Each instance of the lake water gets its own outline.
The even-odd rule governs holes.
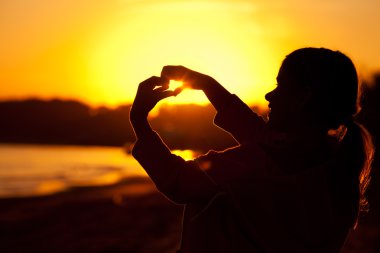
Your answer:
[[[138,163],[131,155],[126,154],[122,148],[108,147],[61,146],[31,145],[3,145],[0,145],[0,198],[11,197],[46,195],[66,190],[72,187],[95,186],[114,184],[125,178],[139,176],[147,176],[145,172]],[[193,153],[190,151],[176,151],[176,153],[182,154],[190,159]]]
[[[0,197],[7,197],[35,195],[43,195],[65,190],[71,187],[82,186],[91,186],[112,184],[117,182],[126,177],[135,176],[146,176],[145,172],[133,158],[125,153],[121,148],[105,147],[60,146],[17,145],[0,145]]]

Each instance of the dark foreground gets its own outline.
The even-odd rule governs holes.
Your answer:
[[[182,207],[171,203],[157,192],[151,182],[145,178],[135,178],[114,186],[91,188],[81,188],[51,196],[19,199],[6,199],[0,200],[0,252],[5,253],[12,252],[37,252],[41,253],[68,252],[110,252],[140,253],[153,252],[174,253],[178,246],[180,238]],[[376,211],[364,217],[358,229],[350,238],[343,253],[359,252],[368,253],[380,252],[380,224]]]
[[[115,186],[76,189],[72,191],[51,196],[35,198],[0,200],[0,252],[4,253],[11,252],[90,252],[175,252],[180,236],[180,223],[182,211],[182,207],[171,203],[157,192],[151,182],[144,178],[137,178]]]

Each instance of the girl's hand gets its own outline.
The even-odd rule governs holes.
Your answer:
[[[161,73],[161,77],[166,79],[178,81],[182,81],[184,84],[184,88],[189,88],[199,90],[204,90],[208,88],[213,82],[217,82],[212,78],[204,74],[194,71],[182,66],[174,66],[168,65],[170,66],[164,66]]]
[[[130,118],[132,122],[138,120],[142,119],[146,119],[149,113],[159,101],[168,97],[178,95],[182,89],[179,88],[175,90],[168,90],[169,86],[169,79],[165,78],[154,76],[139,84],[138,90],[136,96],[134,100],[130,114]]]
[[[182,88],[189,88],[193,89],[202,90],[205,94],[214,107],[219,111],[223,109],[229,102],[231,98],[231,93],[227,90],[213,78],[207,75],[194,71],[182,66],[166,66],[162,68],[161,76],[162,78],[170,80],[182,81],[184,84]]]

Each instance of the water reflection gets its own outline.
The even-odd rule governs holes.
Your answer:
[[[191,160],[197,157],[199,154],[198,152],[191,150],[172,150],[172,153],[176,155],[181,156],[183,159],[187,160]]]
[[[114,184],[124,178],[136,176],[146,176],[145,172],[131,156],[125,154],[121,148],[105,147],[60,146],[17,145],[0,145],[0,197],[9,197],[52,194],[72,187],[83,186],[93,186]]]
[[[57,146],[21,145],[6,145],[2,144],[0,148],[0,197],[14,197],[44,195],[52,194],[76,187],[111,185],[119,182],[124,179],[132,177],[141,176],[145,177],[146,173],[132,156],[124,152],[123,148],[111,147]],[[181,156],[187,160],[192,159],[198,154],[190,150],[176,150],[172,152]]]

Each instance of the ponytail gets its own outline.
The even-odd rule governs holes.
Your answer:
[[[358,144],[357,149],[360,149],[362,156],[361,164],[358,164],[357,170],[358,168],[359,188],[359,212],[367,212],[369,209],[368,201],[366,197],[366,192],[369,185],[371,179],[370,175],[372,167],[372,163],[374,156],[374,147],[371,136],[367,129],[361,124],[354,121],[352,125],[348,124],[347,128],[348,136],[349,137],[351,131],[352,135],[356,135],[355,139],[360,139],[357,144]]]
[[[362,212],[367,212],[369,209],[368,201],[366,197],[366,193],[370,180],[371,167],[374,155],[374,148],[371,136],[366,128],[359,123],[353,120],[350,120],[346,123],[345,132],[341,140],[339,160],[340,167],[337,180],[341,181],[341,186],[348,186],[341,189],[346,191],[347,200],[346,204],[349,204],[352,208],[352,217],[355,221],[355,225],[356,227],[358,215]]]

